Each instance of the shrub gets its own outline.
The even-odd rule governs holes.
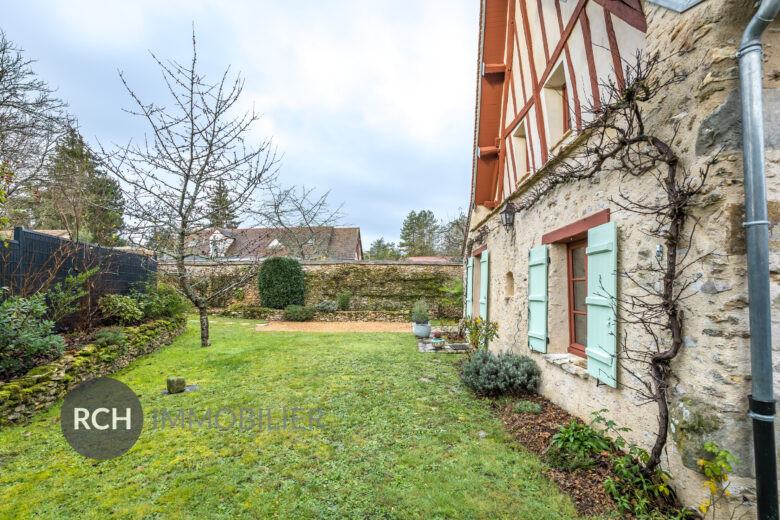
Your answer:
[[[513,409],[513,413],[532,414],[537,414],[541,412],[541,406],[537,403],[529,401],[519,401],[514,404]]]
[[[338,310],[346,311],[350,309],[351,300],[352,294],[350,291],[346,291],[337,294]]]
[[[548,460],[551,465],[563,470],[572,470],[588,468],[594,466],[594,455],[611,448],[610,440],[601,432],[594,429],[589,425],[583,424],[572,418],[568,424],[559,425],[559,432],[552,437],[550,447],[548,451]]]
[[[258,274],[258,285],[262,306],[277,309],[284,309],[291,305],[303,305],[304,301],[305,286],[304,275],[300,264],[297,259],[282,257],[273,257],[263,261]]]
[[[99,306],[105,317],[114,318],[122,325],[128,325],[136,323],[142,320],[144,316],[144,312],[136,299],[132,297],[118,294],[104,294],[99,301]]]
[[[87,281],[98,272],[99,266],[82,273],[68,276],[62,281],[49,288],[46,294],[47,305],[49,310],[48,316],[56,323],[60,321],[79,310],[81,299],[89,293],[84,287]]]
[[[498,397],[504,395],[510,395],[515,396],[535,392],[540,380],[540,370],[534,361],[526,356],[521,356],[508,352],[494,355],[485,349],[481,349],[463,363],[462,368],[462,379],[465,385],[470,388],[478,395],[490,397]]]
[[[61,355],[65,347],[64,339],[60,336],[53,334],[54,321],[45,319],[47,312],[44,293],[40,293],[28,298],[10,297],[0,304],[0,378],[5,379],[18,375],[28,370],[43,360],[47,360]]]
[[[420,324],[427,323],[429,320],[428,307],[425,301],[421,300],[417,300],[413,306],[410,315],[410,321]]]
[[[127,340],[122,329],[116,328],[105,328],[97,331],[91,335],[90,342],[101,347],[105,347],[111,345],[124,345]]]
[[[489,342],[498,337],[498,323],[484,320],[479,316],[463,322],[469,345],[469,353],[481,349],[487,349]]]
[[[283,316],[286,321],[296,321],[300,322],[305,321],[310,321],[314,317],[316,310],[314,307],[295,305],[290,305],[285,308]]]
[[[168,318],[182,316],[186,313],[190,306],[189,302],[184,299],[172,285],[162,283],[158,285],[149,285],[145,292],[138,294],[137,298],[144,314],[144,318],[151,319],[155,319]]]
[[[317,304],[316,308],[320,311],[327,312],[334,312],[338,310],[338,304],[331,300],[323,300]]]

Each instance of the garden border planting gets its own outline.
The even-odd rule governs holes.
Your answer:
[[[9,423],[21,422],[50,406],[78,384],[87,379],[113,373],[123,368],[138,358],[150,353],[172,342],[174,338],[183,332],[186,326],[186,318],[180,317],[153,321],[123,329],[127,340],[122,344],[110,344],[102,347],[95,344],[87,344],[77,350],[68,351],[62,356],[51,363],[33,368],[23,376],[5,383],[0,383],[0,429]]]

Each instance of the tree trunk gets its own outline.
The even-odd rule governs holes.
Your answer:
[[[207,308],[204,304],[203,306],[199,307],[200,322],[201,336],[201,346],[206,347],[210,346],[209,331],[209,325],[207,312]]]

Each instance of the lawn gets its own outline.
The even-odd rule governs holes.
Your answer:
[[[169,347],[140,360],[114,376],[140,393],[145,415],[144,430],[136,445],[123,457],[99,462],[83,458],[68,447],[60,431],[57,407],[34,418],[33,423],[0,430],[0,518],[253,518],[512,518],[545,519],[576,518],[571,501],[541,475],[542,463],[511,440],[487,403],[475,399],[459,382],[454,355],[419,354],[411,334],[331,334],[254,332],[251,327],[219,319],[212,327],[212,348],[199,348],[199,333],[195,323]],[[152,427],[154,410],[243,408],[321,408],[321,427],[304,430],[217,429],[193,424],[193,429]],[[186,394],[162,395],[166,375],[180,375],[200,388]]]

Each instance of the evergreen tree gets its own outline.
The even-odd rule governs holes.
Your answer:
[[[237,216],[233,208],[233,202],[230,196],[230,192],[223,180],[219,180],[217,184],[212,197],[208,204],[208,208],[210,227],[233,229],[239,227],[240,223],[237,219]]]
[[[31,226],[41,229],[66,229],[73,241],[87,241],[110,246],[122,244],[118,234],[123,224],[123,200],[119,184],[100,169],[98,161],[78,131],[71,128],[56,146],[53,156],[46,165],[46,176],[23,201],[23,213],[28,213]]]
[[[401,230],[400,237],[401,238],[400,247],[404,255],[408,257],[413,256],[434,256],[436,253],[436,246],[439,229],[436,218],[432,211],[428,210],[422,210],[418,212],[411,211],[404,220]]]
[[[368,252],[368,258],[371,260],[396,260],[400,258],[401,253],[394,242],[386,242],[382,236],[373,242],[372,243]]]

